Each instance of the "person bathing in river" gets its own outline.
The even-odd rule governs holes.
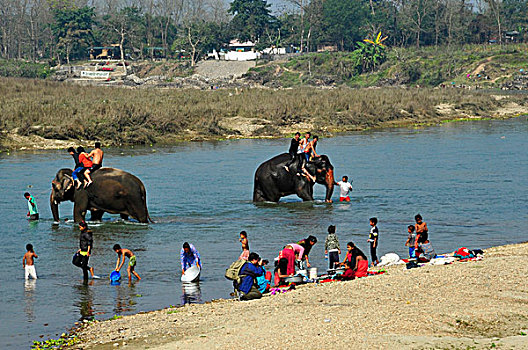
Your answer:
[[[242,252],[239,258],[240,259],[244,260],[248,260],[248,258],[250,253],[249,248],[249,244],[246,231],[241,231],[239,240],[242,246]]]
[[[93,181],[92,180],[90,176],[89,170],[93,165],[93,163],[86,152],[82,146],[77,147],[77,152],[79,155],[79,162],[83,165],[83,169],[78,173],[84,175],[87,181],[86,183],[85,181],[84,187],[91,185]]]
[[[136,262],[136,257],[134,253],[130,250],[125,248],[121,248],[120,244],[114,244],[113,249],[116,253],[118,257],[115,270],[119,272],[123,265],[125,261],[125,257],[129,257],[129,263],[127,269],[129,284],[131,281],[131,277],[132,273],[139,281],[141,278],[135,270]]]
[[[299,155],[300,139],[300,133],[296,131],[294,138],[292,138],[288,152],[290,156],[290,160],[285,166],[286,170],[289,171],[289,166],[296,160],[298,153]]]
[[[93,279],[100,278],[95,275],[93,267],[88,266],[89,259],[93,251],[93,235],[92,231],[88,229],[88,224],[84,221],[79,222],[80,236],[80,249],[76,252],[81,255],[81,267],[83,271],[83,278],[86,282],[88,278],[88,271],[89,271]]]
[[[24,196],[28,202],[28,208],[27,217],[28,215],[30,221],[32,221],[39,220],[39,216],[38,209],[35,199],[31,196],[29,192],[24,192]]]
[[[180,259],[182,270],[182,275],[184,275],[186,270],[195,265],[201,269],[201,264],[200,255],[196,248],[191,244],[185,242],[182,247],[180,254]]]
[[[36,280],[37,276],[34,264],[34,259],[38,258],[38,255],[34,252],[33,245],[31,244],[27,244],[26,247],[26,252],[23,257],[22,261],[24,270],[25,270],[25,278],[27,281],[30,277]]]
[[[75,163],[75,167],[73,172],[72,173],[72,177],[76,185],[76,188],[79,188],[81,186],[81,182],[78,177],[79,174],[84,168],[83,164],[79,161],[79,155],[74,148],[75,147],[69,147],[67,151],[73,158]]]
[[[334,184],[339,186],[340,188],[340,202],[347,201],[345,202],[350,202],[349,192],[353,190],[352,186],[348,181],[348,177],[346,176],[342,176],[342,181],[336,182]]]

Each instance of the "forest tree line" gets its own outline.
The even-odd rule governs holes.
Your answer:
[[[380,31],[388,39],[383,43],[389,46],[413,46],[477,44],[491,43],[502,44],[513,37],[518,41],[528,40],[528,0],[283,0],[291,5],[282,11],[273,11],[266,0],[42,0],[0,0],[0,57],[6,59],[22,59],[34,61],[46,61],[53,64],[88,58],[88,47],[118,44],[123,58],[127,54],[135,58],[147,58],[150,48],[159,48],[171,58],[182,52],[190,53],[193,62],[211,50],[225,48],[230,39],[254,41],[259,49],[271,46],[282,47],[293,47],[301,51],[315,51],[323,45],[345,51],[356,49],[357,42],[365,38],[375,38]]]

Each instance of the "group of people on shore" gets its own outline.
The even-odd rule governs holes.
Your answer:
[[[312,235],[295,243],[286,244],[275,259],[275,266],[273,272],[266,270],[267,260],[261,259],[257,252],[250,252],[249,247],[248,235],[246,231],[241,231],[239,240],[242,246],[242,251],[238,261],[230,266],[239,269],[240,281],[234,281],[234,287],[240,294],[240,300],[248,300],[260,298],[262,294],[270,290],[271,286],[278,286],[286,284],[288,278],[296,275],[300,269],[311,267],[309,256],[311,249],[317,242],[317,238]],[[325,242],[325,257],[328,261],[329,272],[333,272],[337,269],[345,269],[341,274],[336,274],[336,279],[347,280],[367,276],[369,265],[367,256],[352,242],[347,242],[347,250],[344,260],[340,261],[341,248],[336,232],[336,226],[330,224]],[[429,240],[427,225],[419,213],[415,217],[415,225],[408,225],[408,236],[405,245],[409,247],[409,257],[423,262],[433,259],[436,255]],[[377,249],[379,245],[378,219],[373,217],[368,220],[371,227],[367,241],[370,247],[371,265],[373,267],[378,265]],[[182,257],[182,270],[184,270],[184,261]],[[199,255],[196,250],[197,258],[199,262]]]

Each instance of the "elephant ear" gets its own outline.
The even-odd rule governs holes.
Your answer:
[[[74,181],[72,177],[68,175],[65,175],[63,179],[63,183],[64,193],[68,192],[73,186],[74,185]]]

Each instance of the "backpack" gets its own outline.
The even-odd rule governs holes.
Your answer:
[[[241,276],[239,275],[242,268],[247,262],[246,260],[239,259],[231,264],[226,270],[225,277],[230,280],[234,281],[237,285],[241,283]]]

